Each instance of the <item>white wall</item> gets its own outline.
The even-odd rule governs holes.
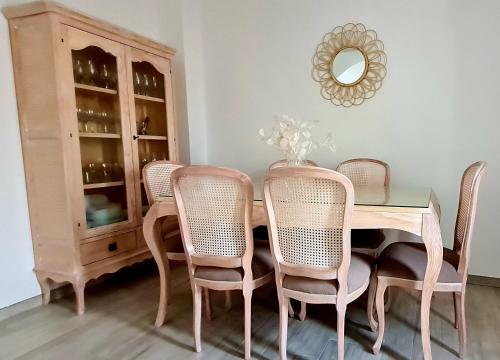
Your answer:
[[[0,115],[0,126],[2,137],[2,150],[0,154],[0,228],[2,232],[0,238],[0,308],[37,295],[40,291],[33,272],[33,256],[25,187],[17,112],[7,23],[4,17],[0,15]],[[175,108],[179,124],[179,142],[182,161],[189,162],[189,152],[182,30],[181,2],[177,0],[143,0],[139,1],[129,0],[102,1],[98,0],[59,0],[60,3],[123,27],[173,47],[178,51],[174,61],[173,77],[174,81]],[[0,7],[25,2],[0,0]]]
[[[278,153],[257,141],[257,130],[261,127],[270,127],[273,116],[284,113],[304,119],[316,119],[322,121],[318,133],[333,131],[339,151],[333,154],[321,150],[311,157],[323,166],[333,168],[344,159],[363,156],[383,159],[392,165],[393,183],[420,186],[432,186],[441,201],[443,213],[442,225],[445,245],[451,245],[458,195],[460,176],[469,163],[479,159],[489,161],[489,169],[481,190],[472,255],[471,274],[500,277],[498,236],[497,225],[500,218],[500,167],[500,142],[496,139],[500,128],[498,120],[498,97],[500,45],[497,38],[500,31],[500,2],[494,0],[468,1],[449,0],[412,2],[393,0],[374,1],[360,0],[355,2],[324,0],[256,0],[252,1],[212,0],[201,4],[201,25],[195,24],[202,39],[193,46],[203,46],[204,66],[205,89],[196,93],[205,94],[206,117],[205,128],[191,129],[191,137],[202,137],[205,130],[208,151],[207,162],[241,169],[255,177],[260,176],[271,162],[281,157]],[[348,108],[337,107],[320,97],[319,86],[311,79],[311,61],[316,47],[325,33],[337,26],[349,22],[360,22],[377,31],[386,48],[388,60],[385,83],[375,97],[358,107]],[[185,45],[186,54],[194,50]],[[188,103],[192,95],[188,87]]]

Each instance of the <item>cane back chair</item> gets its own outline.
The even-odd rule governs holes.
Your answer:
[[[345,315],[347,304],[359,297],[368,287],[374,259],[365,254],[351,253],[350,243],[351,221],[354,203],[354,192],[352,184],[348,178],[337,172],[326,169],[307,167],[282,168],[272,169],[266,177],[264,185],[264,197],[267,214],[280,308],[280,328],[279,343],[281,359],[286,359],[287,325],[288,303],[291,298],[308,303],[336,303],[337,313],[338,359],[344,359],[344,337]]]
[[[455,326],[459,332],[460,357],[464,357],[466,349],[465,295],[470,257],[470,249],[475,219],[478,193],[481,180],[486,168],[486,162],[476,162],[468,167],[462,176],[458,209],[456,220],[453,249],[443,248],[443,260],[437,283],[433,291],[444,292],[452,292],[454,297],[455,317]],[[384,293],[387,287],[396,286],[413,289],[422,290],[424,277],[427,264],[427,256],[425,246],[419,243],[399,242],[390,245],[382,251],[378,260],[376,281],[370,285],[376,287],[376,303],[378,318],[378,337],[373,347],[374,353],[379,353],[383,341],[385,317],[383,309]],[[431,353],[424,354],[426,359],[431,358]],[[370,295],[375,292],[370,290]]]
[[[273,280],[273,267],[268,242],[254,241],[252,231],[253,186],[249,177],[240,171],[209,166],[189,166],[175,170],[172,174],[172,182],[179,218],[183,243],[186,255],[193,296],[193,324],[195,348],[197,352],[201,351],[201,340],[200,336],[201,326],[201,294],[202,288],[217,290],[243,290],[245,315],[244,330],[245,337],[244,346],[245,359],[250,359],[251,315],[251,300],[253,290]]]

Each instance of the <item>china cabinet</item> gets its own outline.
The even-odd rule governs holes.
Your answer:
[[[142,235],[142,218],[147,209],[147,200],[141,177],[141,169],[148,162],[162,159],[177,160],[176,125],[173,108],[171,76],[171,62],[176,50],[127,31],[73,11],[52,2],[36,2],[2,9],[9,25],[23,153],[36,272],[45,304],[50,301],[50,290],[55,283],[70,282],[76,291],[78,314],[84,313],[84,289],[87,281],[151,257]]]

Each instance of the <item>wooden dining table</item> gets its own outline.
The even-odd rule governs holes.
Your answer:
[[[433,292],[441,268],[443,253],[441,233],[439,224],[440,210],[438,200],[431,188],[404,187],[398,186],[363,186],[354,188],[355,196],[355,201],[352,219],[352,229],[393,229],[405,231],[420,236],[427,250],[427,266],[424,279],[421,303],[421,324],[422,342],[424,353],[429,353],[431,348],[429,323],[430,307]],[[145,216],[143,226],[145,240],[159,268],[161,289],[160,296],[160,307],[156,321],[157,326],[163,324],[166,314],[168,294],[169,266],[165,248],[159,231],[159,227],[155,225],[160,218],[177,214],[174,198],[170,197],[159,197],[152,205]],[[253,222],[254,226],[267,225],[266,215],[262,198],[262,180],[259,179],[254,187]]]

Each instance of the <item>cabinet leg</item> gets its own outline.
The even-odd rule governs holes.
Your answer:
[[[42,295],[42,303],[43,305],[47,305],[50,301],[51,290],[50,285],[50,281],[48,278],[37,275],[37,279],[41,289]]]
[[[76,297],[76,306],[77,314],[82,316],[85,311],[84,293],[85,287],[85,282],[81,280],[78,280],[72,283]]]

